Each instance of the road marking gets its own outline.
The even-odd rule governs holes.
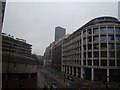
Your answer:
[[[50,87],[50,86],[46,80],[45,84],[46,82],[46,86],[47,84],[49,89]]]
[[[50,76],[52,77],[58,81],[60,83],[65,86],[67,86],[66,82],[65,84],[61,79],[61,81],[56,78],[52,75]],[[51,74],[49,73],[44,71],[44,73],[48,74],[49,75]]]

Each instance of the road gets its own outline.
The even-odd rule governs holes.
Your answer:
[[[55,75],[50,72],[49,73],[46,69],[45,71],[45,68],[39,68],[38,73],[38,88],[45,88],[43,87],[49,88],[52,86],[50,85],[54,82],[55,84],[56,82],[57,88],[67,88],[68,87],[66,82],[65,84],[61,79],[57,78],[59,77]]]

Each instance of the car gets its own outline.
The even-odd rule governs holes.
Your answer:
[[[51,88],[58,88],[55,82],[54,81],[51,85]]]
[[[68,76],[68,80],[74,81],[72,80],[74,79],[70,76]]]

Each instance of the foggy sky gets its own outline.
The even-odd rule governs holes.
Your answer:
[[[74,2],[8,2],[6,6],[5,16],[3,30],[2,32],[13,35],[16,38],[21,38],[27,40],[27,42],[33,45],[32,48],[33,53],[40,54],[38,55],[43,55],[46,47],[52,42],[54,41],[54,36],[55,28],[56,26],[60,26],[64,28],[66,28],[66,32],[71,34],[71,33],[75,31],[83,25],[92,19],[102,16],[109,16],[118,17],[118,3],[116,2]]]

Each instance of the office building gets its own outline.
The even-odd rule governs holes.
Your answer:
[[[78,77],[79,78],[85,79],[93,81],[112,82],[120,82],[120,21],[117,19],[113,17],[99,17],[90,21],[80,28],[74,32],[64,40],[63,44],[62,57],[62,66],[61,68],[63,72],[69,75]]]
[[[66,34],[66,29],[61,27],[56,27],[55,30],[55,41],[56,41],[65,36]]]
[[[25,42],[27,41],[22,39],[16,38],[13,37],[13,36],[5,34],[6,33],[3,33],[1,34],[2,38],[2,47],[0,47],[2,50],[2,88],[23,88],[21,87],[28,88],[36,88],[37,86],[37,61],[36,59],[32,57],[31,50],[32,45]]]

